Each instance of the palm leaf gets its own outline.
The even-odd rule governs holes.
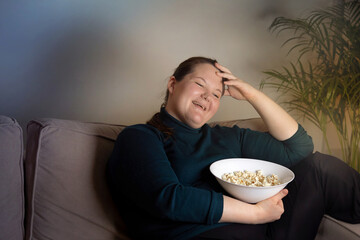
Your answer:
[[[273,33],[280,34],[284,32],[291,34],[283,43],[281,47],[288,47],[288,54],[293,53],[297,54],[296,64],[290,62],[288,67],[282,67],[282,71],[270,70],[264,72],[268,77],[261,82],[260,88],[269,87],[281,92],[282,103],[290,112],[295,112],[310,121],[322,130],[326,141],[328,121],[332,122],[336,127],[340,142],[343,149],[344,158],[349,159],[356,157],[360,158],[360,151],[358,150],[360,143],[360,2],[354,1],[335,5],[329,8],[317,10],[310,13],[308,17],[295,19],[276,17],[268,29]],[[345,160],[357,167],[360,172],[360,159],[356,161]],[[316,56],[311,61],[307,60],[310,56]],[[306,69],[303,60],[307,61]]]

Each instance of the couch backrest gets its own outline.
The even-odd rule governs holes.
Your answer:
[[[0,239],[13,240],[20,240],[24,239],[24,196],[23,191],[24,187],[23,168],[23,137],[22,130],[18,123],[14,119],[0,115]]]
[[[247,119],[232,120],[226,121],[215,121],[208,124],[212,127],[218,124],[219,125],[229,127],[237,126],[241,128],[248,128],[255,131],[259,131],[264,132],[268,131],[267,127],[266,126],[261,118],[251,118]]]
[[[100,239],[104,240],[127,239],[123,231],[122,223],[120,218],[109,194],[105,179],[105,167],[112,150],[114,142],[118,134],[125,126],[118,125],[87,123],[66,120],[50,119],[42,119],[29,122],[27,131],[28,135],[26,161],[25,159],[27,208],[26,225],[26,239],[54,239],[79,240]]]
[[[121,220],[109,194],[105,179],[105,167],[118,134],[125,127],[120,125],[86,123],[74,121],[54,119],[42,119],[29,122],[27,132],[27,151],[25,163],[26,179],[27,214],[26,219],[26,240],[34,239],[38,240],[49,239],[84,240],[99,239],[103,240],[128,239]],[[210,125],[219,124],[229,126],[237,125],[243,127],[263,131],[264,127],[261,120],[257,119],[230,121],[217,122]]]

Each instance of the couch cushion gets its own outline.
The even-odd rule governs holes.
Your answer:
[[[23,183],[24,183],[23,176],[23,143],[22,130],[18,123],[15,120],[5,116],[0,116],[0,239],[13,240],[20,240],[24,238],[24,229],[23,225],[24,219],[24,196],[23,192],[24,188]]]
[[[27,154],[25,163],[26,177],[27,214],[26,219],[26,239],[55,239],[78,240],[100,239],[104,240],[127,239],[121,220],[109,194],[105,178],[105,166],[112,151],[114,142],[118,134],[124,127],[119,125],[87,123],[74,121],[53,119],[42,119],[35,121],[31,121],[28,125]]]
[[[315,240],[360,240],[360,224],[351,224],[340,221],[333,218],[327,215],[325,215],[320,225],[317,236]]]

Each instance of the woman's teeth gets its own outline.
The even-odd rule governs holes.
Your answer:
[[[197,102],[194,102],[192,103],[200,107],[205,111],[206,109],[207,108]]]

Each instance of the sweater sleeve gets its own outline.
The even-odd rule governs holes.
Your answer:
[[[221,217],[223,208],[223,199],[222,194],[213,191],[182,185],[173,170],[165,152],[160,133],[145,127],[129,127],[121,132],[115,144],[114,150],[109,161],[109,176],[115,191],[121,191],[126,196],[128,201],[132,201],[137,206],[141,209],[156,217],[178,221],[208,224],[217,223]]]
[[[313,151],[314,147],[312,139],[306,132],[303,127],[299,123],[297,132],[293,136],[288,139],[284,141],[280,141],[275,139],[268,133],[263,133],[252,131],[248,129],[243,129],[243,131],[240,135],[241,149],[244,157],[268,160],[285,166],[289,167],[294,165],[303,159],[307,156]]]

